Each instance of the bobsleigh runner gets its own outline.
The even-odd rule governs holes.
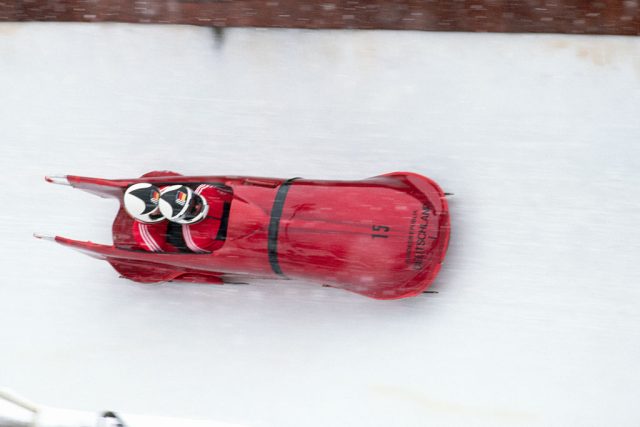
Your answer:
[[[72,176],[45,177],[48,182],[67,185],[105,197],[112,197],[120,200],[120,208],[112,225],[113,245],[79,241],[63,237],[35,236],[52,240],[108,262],[125,278],[144,283],[175,281],[221,284],[261,278],[297,279],[343,289],[377,299],[394,299],[415,296],[425,291],[437,275],[446,253],[451,230],[446,195],[434,181],[415,173],[397,172],[357,181],[342,181],[262,178],[233,176],[183,176],[169,171],[154,171],[135,179],[107,179]],[[211,207],[220,217],[213,233],[218,244],[214,250],[199,253],[185,248],[175,251],[153,251],[141,249],[136,242],[134,230],[136,223],[126,210],[123,201],[124,194],[131,186],[144,183],[160,189],[181,185],[195,190],[203,185],[212,187],[227,197],[220,207]]]

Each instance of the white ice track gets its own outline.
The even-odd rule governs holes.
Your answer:
[[[78,24],[1,24],[0,31],[0,164],[2,172],[0,326],[0,384],[47,405],[87,410],[111,409],[168,416],[216,419],[251,426],[639,426],[640,419],[640,38],[539,35],[513,35],[232,29],[216,42],[211,29],[194,27]],[[296,282],[219,286],[189,284],[139,285],[118,278],[108,264],[30,236],[33,231],[54,232],[70,237],[110,243],[109,227],[117,205],[76,190],[45,184],[43,175],[64,173],[106,177],[133,177],[154,169],[170,169],[186,174],[248,174],[262,176],[356,179],[403,169],[429,175],[451,193],[452,242],[433,294],[400,301],[375,301],[343,291]]]

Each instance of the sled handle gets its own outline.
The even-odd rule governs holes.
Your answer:
[[[50,183],[69,186],[71,185],[68,180],[66,175],[47,175],[49,176],[45,176],[45,180]]]

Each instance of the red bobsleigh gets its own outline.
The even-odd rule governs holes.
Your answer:
[[[124,278],[146,283],[176,281],[213,283],[237,282],[239,278],[287,278],[308,281],[343,289],[377,299],[394,299],[413,296],[424,292],[436,277],[445,256],[450,234],[450,224],[446,195],[434,181],[415,173],[397,172],[357,181],[341,181],[261,178],[230,176],[184,176],[167,171],[147,173],[140,178],[114,180],[76,176],[46,177],[47,181],[71,186],[105,197],[115,197],[121,205],[113,224],[113,245],[105,245],[79,241],[57,236],[50,239],[109,262]],[[133,220],[122,207],[123,194],[130,185],[143,182],[161,186],[180,184],[195,187],[201,184],[215,185],[233,196],[223,219],[223,245],[211,253],[154,253],[137,249],[132,234]]]

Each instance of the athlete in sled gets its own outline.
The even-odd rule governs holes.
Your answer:
[[[47,177],[47,181],[72,186],[106,197],[116,197],[122,204],[113,224],[113,246],[73,240],[58,236],[51,239],[108,262],[124,277],[146,283],[170,281],[202,282],[218,284],[236,281],[240,278],[288,278],[305,280],[344,289],[376,299],[396,299],[420,294],[431,284],[438,272],[445,255],[449,239],[449,216],[445,193],[431,180],[415,173],[397,172],[357,181],[338,181],[220,176],[184,176],[167,171],[147,173],[140,178],[113,180],[75,176]]]
[[[136,243],[136,248],[152,252],[182,252],[207,253],[219,248],[224,244],[229,209],[232,196],[231,192],[217,186],[202,184],[193,189],[186,185],[172,185],[161,188],[149,183],[139,183],[128,187],[124,194],[123,205],[127,213],[135,220],[131,231]]]

